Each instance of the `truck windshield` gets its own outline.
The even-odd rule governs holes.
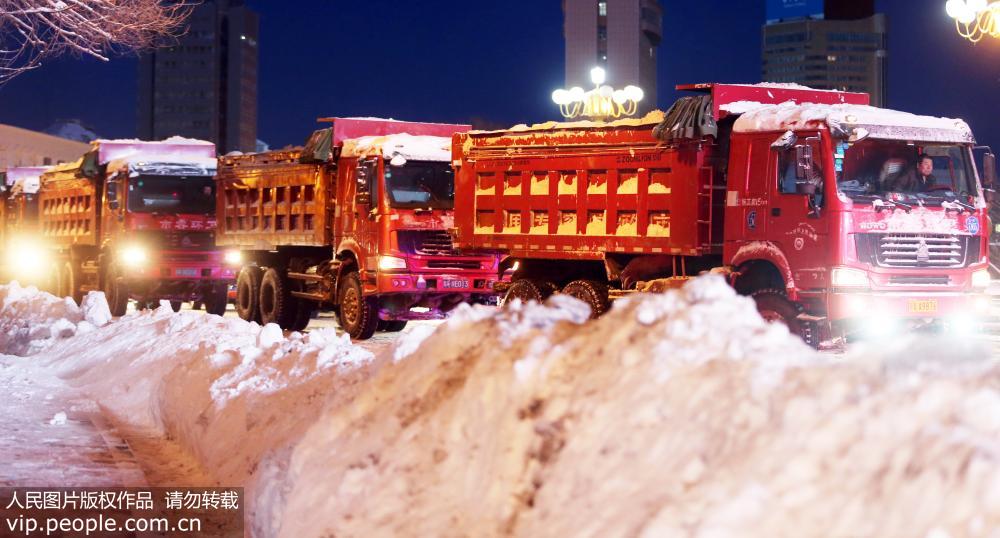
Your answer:
[[[401,166],[393,166],[387,160],[385,168],[385,182],[391,206],[397,208],[434,208],[449,209],[454,207],[454,174],[448,162],[410,161]]]
[[[955,144],[925,144],[873,139],[866,139],[857,143],[839,142],[835,149],[835,167],[839,192],[851,197],[890,197],[895,200],[935,203],[961,198],[964,203],[977,194],[975,178],[966,147]]]
[[[214,214],[216,209],[215,200],[215,186],[213,178],[202,176],[163,176],[141,175],[128,180],[128,208],[131,212],[146,213],[162,212],[160,213]]]

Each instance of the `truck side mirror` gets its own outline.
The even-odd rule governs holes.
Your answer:
[[[988,152],[983,155],[983,180],[984,186],[991,189],[996,187],[997,176],[996,161],[996,156],[992,153]]]
[[[796,178],[800,180],[804,180],[810,177],[810,173],[813,166],[813,162],[812,147],[809,145],[798,145],[795,147],[796,159]]]
[[[113,182],[109,182],[106,186],[106,198],[108,202],[108,206],[113,210],[119,209],[119,205],[117,193],[117,184]]]

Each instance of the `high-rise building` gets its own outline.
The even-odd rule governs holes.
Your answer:
[[[565,79],[566,87],[580,86],[586,89],[593,85],[590,79],[590,70],[596,66],[603,67],[607,75],[607,83],[616,88],[632,85],[642,88],[646,96],[640,104],[640,110],[647,111],[656,107],[657,49],[662,39],[662,10],[657,0],[563,0],[565,49]]]
[[[796,83],[820,89],[831,89],[869,93],[873,106],[885,106],[887,93],[887,20],[885,15],[875,13],[873,0],[767,0],[767,20],[762,30],[763,52],[762,76],[764,81]]]
[[[139,64],[138,137],[145,139],[161,139],[175,135],[213,141],[221,153],[235,150],[254,151],[256,143],[258,39],[259,17],[239,0],[208,0],[196,7],[190,17],[188,31],[171,46],[160,48],[142,57]]]

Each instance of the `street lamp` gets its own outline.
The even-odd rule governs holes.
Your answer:
[[[986,36],[991,36],[995,38],[1000,38],[1000,0],[948,0],[945,6],[947,14],[956,21],[956,27],[959,34],[963,37],[974,43],[979,41]]]
[[[638,102],[642,100],[644,96],[643,90],[637,86],[629,85],[617,90],[608,85],[603,84],[606,80],[606,71],[600,67],[595,67],[590,71],[591,79],[595,86],[593,90],[585,91],[579,87],[555,90],[552,95],[552,99],[555,104],[559,105],[561,114],[567,119],[574,119],[580,117],[588,117],[600,120],[634,115],[638,109]]]

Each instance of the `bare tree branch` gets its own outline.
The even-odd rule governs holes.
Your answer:
[[[164,39],[178,36],[195,0],[0,0],[0,85],[22,73],[40,66],[45,60],[68,52],[107,61],[111,55],[152,48]]]

